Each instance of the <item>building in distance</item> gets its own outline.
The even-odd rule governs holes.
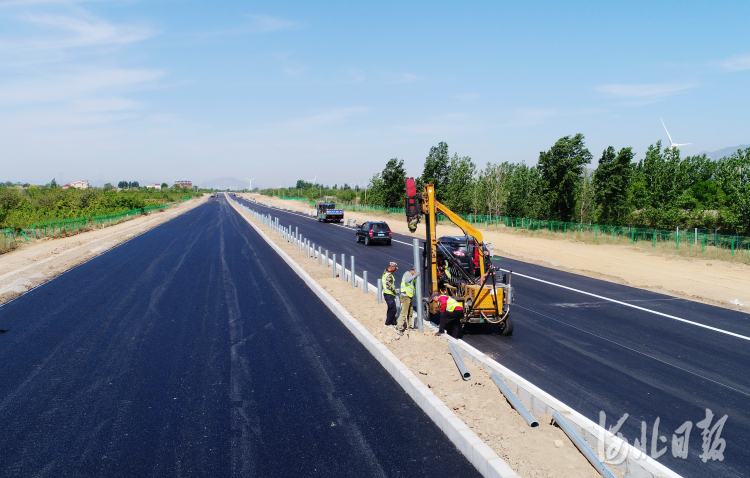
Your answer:
[[[181,187],[192,187],[192,181],[186,180],[177,180],[179,181],[175,181],[175,184],[180,186]]]
[[[89,182],[86,180],[81,180],[79,181],[74,181],[70,183],[66,184],[62,186],[62,189],[74,188],[79,189],[87,189],[91,186],[89,186]]]

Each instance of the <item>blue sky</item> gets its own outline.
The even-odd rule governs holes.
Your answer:
[[[221,176],[256,177],[255,185],[273,187],[315,177],[326,184],[363,183],[393,157],[405,159],[409,174],[418,175],[430,147],[444,140],[457,154],[471,156],[477,165],[506,161],[532,163],[561,136],[583,133],[596,159],[607,146],[633,146],[640,158],[650,143],[667,139],[659,120],[662,116],[676,143],[694,143],[681,149],[684,155],[750,143],[750,28],[750,2],[269,2],[0,0],[0,180],[46,183],[51,179],[170,181],[186,177],[198,183]]]

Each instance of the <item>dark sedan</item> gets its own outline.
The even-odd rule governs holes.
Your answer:
[[[363,224],[356,227],[356,242],[364,242],[366,246],[375,243],[383,243],[387,245],[391,245],[392,237],[392,231],[386,222],[366,222]]]

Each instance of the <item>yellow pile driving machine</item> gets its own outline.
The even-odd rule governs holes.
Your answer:
[[[500,279],[496,275],[496,269],[491,262],[491,256],[480,232],[470,224],[435,199],[434,185],[430,184],[424,185],[424,192],[417,193],[414,178],[406,178],[406,213],[409,230],[414,234],[423,214],[426,222],[426,236],[423,253],[424,261],[423,276],[427,286],[429,298],[435,292],[449,295],[462,304],[464,311],[463,323],[484,323],[497,324],[501,333],[507,336],[512,334],[513,324],[509,312],[510,306],[513,302],[513,289],[510,284],[512,271]],[[440,241],[436,233],[436,217],[439,212],[464,232],[464,238],[451,237],[450,243]],[[430,302],[429,308],[426,312],[432,314],[436,313],[434,303]]]

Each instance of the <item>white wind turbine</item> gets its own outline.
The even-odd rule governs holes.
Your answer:
[[[249,185],[250,185],[249,191],[252,192],[252,182],[255,178],[255,177],[251,179],[245,177],[245,179],[249,181]]]
[[[660,119],[667,134],[670,142],[670,147],[668,148],[672,149],[676,148],[680,146],[689,145],[693,143],[686,143],[680,144],[674,143],[663,121],[664,120],[660,118]]]

